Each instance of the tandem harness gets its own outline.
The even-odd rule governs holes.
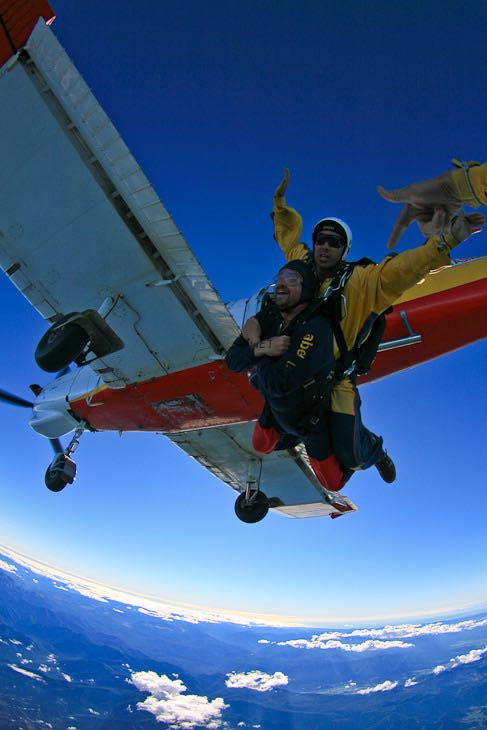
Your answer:
[[[344,288],[353,271],[356,266],[366,266],[375,263],[367,258],[363,258],[356,262],[343,262],[341,267],[319,299],[325,303],[329,321],[340,353],[334,372],[336,381],[349,377],[354,378],[369,371],[375,358],[386,327],[386,315],[393,311],[391,306],[385,312],[370,318],[365,324],[358,336],[353,348],[349,351],[340,322],[342,318],[342,304],[345,311],[344,317],[347,313],[347,305]]]
[[[332,390],[338,379],[335,374],[335,367],[330,372],[329,368],[324,367],[312,377],[301,384],[298,390],[292,393],[292,404],[287,400],[288,396],[275,399],[272,406],[278,418],[280,413],[287,419],[291,416],[293,425],[289,432],[305,436],[315,432],[319,427],[325,412],[330,410]],[[330,324],[330,339],[333,332],[327,307],[321,299],[315,298],[304,311],[291,321],[282,333],[291,336],[296,328],[311,318],[319,315]],[[280,315],[271,297],[266,297],[259,314],[259,320],[263,332],[267,333],[275,327],[275,323],[280,319]],[[250,382],[258,389],[258,376],[255,372],[250,375]],[[272,418],[271,412],[267,409],[267,418]]]

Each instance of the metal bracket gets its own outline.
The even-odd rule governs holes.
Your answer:
[[[89,338],[89,343],[87,352],[93,352],[97,358],[103,357],[118,351],[124,347],[124,343],[107,323],[102,315],[107,315],[113,305],[113,300],[110,298],[105,299],[100,308],[100,312],[92,309],[88,309],[74,314],[60,323],[59,328],[68,324],[76,324],[84,330]]]
[[[64,456],[70,457],[76,450],[79,445],[79,441],[81,437],[85,430],[86,422],[87,421],[81,420],[79,424],[74,433],[73,437],[64,451]]]
[[[147,287],[157,287],[171,285],[176,283],[181,277],[181,275],[174,276],[176,277],[165,279],[161,279],[154,281],[147,281],[143,284]]]
[[[380,352],[420,343],[422,340],[422,335],[415,333],[412,328],[408,320],[406,310],[400,310],[400,315],[408,333],[408,336],[387,341],[381,343],[378,348],[378,352]]]
[[[247,475],[245,495],[245,502],[248,504],[252,504],[260,491],[260,484],[262,472],[262,460],[252,459],[249,463]]]

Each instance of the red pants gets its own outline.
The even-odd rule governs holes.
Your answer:
[[[343,469],[333,454],[326,455],[325,458],[317,458],[317,454],[322,455],[323,451],[323,446],[325,446],[325,451],[330,451],[327,447],[327,434],[318,433],[302,439],[308,455],[311,466],[319,482],[327,489],[333,491],[337,491],[343,487],[346,481]],[[277,444],[281,436],[277,429],[272,427],[268,428],[264,428],[257,421],[252,437],[252,446],[257,452],[267,454],[272,452]]]

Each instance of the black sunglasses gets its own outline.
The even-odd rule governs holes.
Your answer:
[[[318,234],[315,240],[315,246],[323,245],[327,244],[329,247],[337,249],[345,247],[345,244],[341,238],[332,234]]]

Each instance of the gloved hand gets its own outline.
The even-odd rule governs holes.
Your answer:
[[[290,180],[290,172],[288,168],[284,168],[284,178],[276,189],[274,196],[276,197],[280,197],[284,196],[287,190]]]
[[[387,190],[378,185],[377,190],[382,197],[392,202],[401,202],[405,204],[393,228],[387,244],[388,248],[393,248],[412,221],[416,220],[421,231],[426,237],[450,232],[451,219],[464,202],[474,206],[484,204],[483,200],[479,199],[471,182],[470,168],[478,167],[480,163],[472,162],[466,163],[466,170],[458,160],[452,160],[457,168],[432,179],[412,184],[405,187],[393,190]]]
[[[481,226],[485,224],[485,216],[480,213],[474,213],[466,215],[463,212],[453,220],[451,227],[451,233],[456,240],[460,243],[468,238],[473,234],[481,231]]]

